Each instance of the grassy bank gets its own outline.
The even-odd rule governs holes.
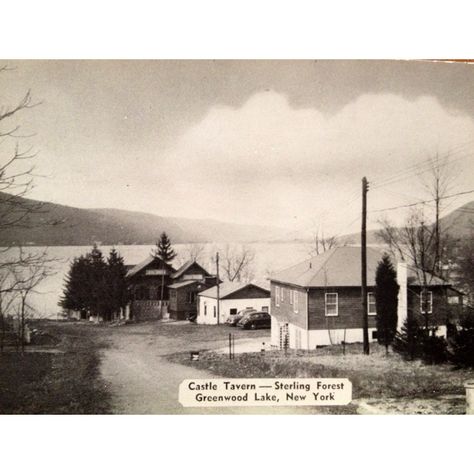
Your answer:
[[[208,351],[202,353],[199,361],[191,361],[188,353],[178,353],[169,357],[171,361],[209,371],[218,376],[233,378],[275,377],[285,378],[302,377],[342,377],[347,378],[353,383],[353,400],[362,400],[397,401],[401,402],[432,399],[448,400],[440,410],[444,412],[451,412],[451,399],[460,398],[464,393],[464,381],[474,378],[474,370],[456,370],[450,365],[427,366],[418,361],[408,363],[393,353],[385,354],[385,350],[373,344],[371,356],[363,356],[361,346],[356,344],[347,347],[346,355],[342,354],[341,347],[336,346],[323,348],[313,352],[299,351],[270,351],[263,355],[259,353],[236,354],[234,359],[230,360],[227,355]],[[454,412],[461,412],[461,408],[456,407]]]
[[[8,352],[0,355],[0,414],[24,413],[35,414],[88,414],[109,412],[109,396],[99,373],[99,350],[105,343],[100,329],[74,324],[41,322],[41,330],[53,335],[58,342],[55,346],[29,346],[26,353]]]

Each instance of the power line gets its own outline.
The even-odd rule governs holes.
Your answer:
[[[432,157],[421,161],[408,167],[401,171],[385,178],[379,181],[372,181],[373,189],[395,183],[408,177],[417,174],[422,174],[431,169],[434,158]],[[454,148],[440,156],[437,156],[437,159],[445,160],[437,166],[443,167],[453,163],[455,161],[472,156],[472,155],[459,156],[452,159],[448,158],[455,156],[469,145],[474,144],[474,140],[471,140]]]
[[[400,209],[403,208],[413,207],[420,204],[426,204],[437,201],[435,200],[437,199],[432,199],[430,200],[420,201],[412,203],[405,205],[398,206],[387,208],[372,210],[368,212],[380,212]],[[463,195],[474,193],[474,190],[468,190],[470,191],[465,191],[446,196],[445,196],[441,199],[446,199],[458,196]]]
[[[372,189],[376,189],[390,185],[394,184],[412,177],[412,176],[424,174],[425,173],[433,168],[431,160],[429,163],[416,167],[412,168],[408,168],[392,177],[387,179],[380,182],[375,182]],[[438,168],[443,168],[449,165],[451,165],[456,161],[467,158],[472,158],[472,153],[467,155],[459,156],[451,159],[445,158],[445,161],[437,165]]]

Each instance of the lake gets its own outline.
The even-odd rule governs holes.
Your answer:
[[[34,309],[38,317],[55,317],[62,311],[58,304],[63,291],[64,281],[72,259],[90,251],[91,246],[62,246],[47,248],[48,256],[58,260],[53,263],[54,274],[43,281],[37,288],[38,293],[31,296],[30,304]],[[265,279],[272,273],[295,264],[309,257],[310,243],[293,242],[277,243],[270,243],[255,243],[245,244],[255,255],[253,264],[254,280],[260,280]],[[148,257],[153,247],[152,245],[136,245],[122,246],[114,246],[124,258],[126,264],[136,264]],[[226,244],[207,243],[202,245],[202,251],[198,261],[211,273],[215,273],[216,270],[211,258],[218,249],[222,257],[225,252]],[[190,246],[186,244],[176,244],[172,246],[178,254],[177,258],[172,265],[176,268],[185,261]],[[44,247],[29,247],[25,250],[32,252],[44,250]],[[110,250],[111,246],[101,246],[102,253],[106,256]],[[240,244],[229,244],[233,246],[239,248]]]

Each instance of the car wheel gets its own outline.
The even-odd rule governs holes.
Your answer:
[[[251,326],[251,329],[255,330],[256,328],[256,326],[254,322]]]

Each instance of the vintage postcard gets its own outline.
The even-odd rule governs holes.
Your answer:
[[[472,93],[474,66],[469,61],[315,60],[3,60],[0,69],[0,414],[474,414],[474,100]]]

